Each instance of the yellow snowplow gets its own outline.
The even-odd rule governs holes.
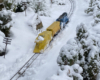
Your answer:
[[[60,29],[60,22],[59,21],[55,21],[54,23],[50,25],[47,29],[47,31],[51,31],[52,32],[52,36],[54,36]]]
[[[36,44],[33,52],[36,53],[42,53],[48,45],[52,38],[52,32],[50,31],[45,31],[41,33],[40,33],[36,39],[35,42]]]
[[[33,52],[36,53],[40,53],[44,52],[45,49],[48,45],[52,39],[52,38],[60,29],[60,22],[57,21],[55,22],[49,26],[46,30],[46,31],[43,32],[39,34],[35,41],[36,44]]]

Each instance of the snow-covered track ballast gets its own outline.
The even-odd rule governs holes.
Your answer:
[[[19,80],[17,79],[23,75],[23,74],[30,66],[36,59],[40,54],[34,54],[22,67],[18,70],[10,80]]]
[[[38,53],[35,54],[35,52],[32,57],[18,70],[10,79],[11,80],[18,80],[18,77],[19,79],[22,75],[23,77],[23,74],[30,66],[38,57],[40,54]],[[74,0],[69,0],[71,4],[71,6],[70,10],[68,14],[68,18],[71,19],[71,17],[74,11],[75,7]],[[60,31],[58,35],[61,33]],[[62,29],[61,31],[63,31]],[[56,37],[57,37],[57,36],[56,35]]]

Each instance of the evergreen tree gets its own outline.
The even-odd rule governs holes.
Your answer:
[[[96,80],[96,77],[99,71],[100,64],[99,66],[98,63],[100,62],[99,57],[99,53],[100,53],[98,49],[99,49],[98,45],[96,44],[97,42],[95,39],[97,38],[93,35],[90,36],[88,31],[86,27],[82,24],[81,25],[77,27],[77,39],[76,37],[77,41],[81,44],[81,49],[79,55],[79,63],[80,65],[83,69],[83,74],[82,74],[84,78],[84,79],[91,80]]]
[[[100,22],[100,0],[90,0],[89,7],[89,8],[84,11],[88,14],[90,13],[94,14],[92,15],[94,19],[94,23],[93,26]]]
[[[9,36],[10,30],[11,25],[6,25],[12,20],[11,17],[11,12],[7,10],[2,10],[0,13],[0,29],[5,35],[7,38]]]
[[[65,65],[69,65],[71,66],[75,64],[79,64],[83,69],[83,71],[82,75],[84,79],[85,80],[96,80],[97,74],[99,73],[100,63],[99,65],[100,61],[100,52],[99,50],[100,46],[97,44],[100,42],[97,38],[99,37],[96,36],[91,34],[91,36],[87,28],[84,24],[82,24],[78,26],[76,30],[77,34],[76,38],[69,41],[67,43],[61,50],[57,60],[58,64],[60,64],[61,68],[62,71],[63,69],[62,65],[63,66]],[[75,79],[73,80],[77,80],[79,79]]]
[[[72,39],[70,40],[66,43],[68,44],[63,47],[62,48],[60,52],[60,55],[58,57],[57,62],[60,66],[65,65],[70,65],[70,66],[74,64],[75,64],[78,59],[78,54],[77,54],[79,50],[78,47],[77,43],[75,39]]]
[[[48,7],[45,0],[40,1],[34,0],[34,1],[31,5],[31,6],[36,14],[37,13],[39,14],[37,15],[45,16],[49,16]]]

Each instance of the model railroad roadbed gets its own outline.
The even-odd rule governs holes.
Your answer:
[[[21,68],[8,80],[18,80],[18,78],[20,78],[23,74],[30,66],[38,57],[38,56],[42,54],[38,53],[35,53],[37,54],[33,53],[33,55]],[[70,19],[73,13],[75,7],[74,2],[73,0],[69,0],[71,4],[71,8],[68,14],[68,18]],[[63,30],[62,29],[62,31],[63,31]],[[60,32],[59,33],[60,35]]]

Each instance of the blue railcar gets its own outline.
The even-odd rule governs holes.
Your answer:
[[[64,28],[69,21],[69,17],[68,19],[67,14],[65,11],[56,21],[60,21],[60,25],[62,29],[62,26]]]

